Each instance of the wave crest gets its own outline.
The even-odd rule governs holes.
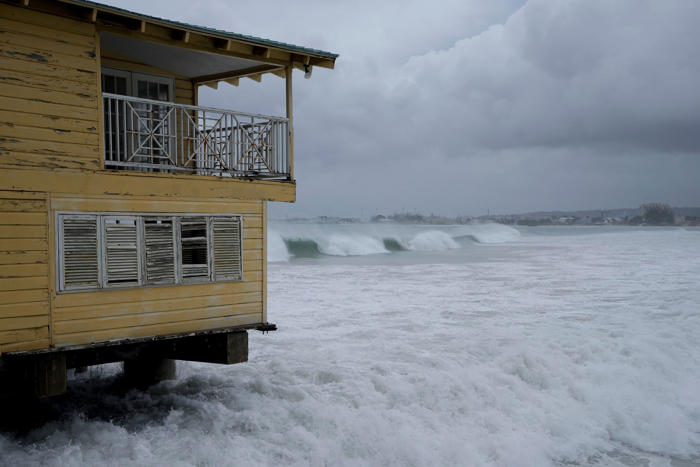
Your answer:
[[[285,262],[292,258],[313,258],[325,255],[330,256],[359,256],[394,253],[405,251],[442,251],[459,248],[473,242],[480,243],[500,243],[520,240],[520,233],[514,228],[499,224],[479,224],[438,227],[428,230],[423,226],[413,226],[395,225],[378,227],[370,224],[335,225],[309,224],[280,224],[275,224],[275,229],[268,229],[268,262]]]

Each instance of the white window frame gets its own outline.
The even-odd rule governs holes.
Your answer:
[[[57,269],[58,289],[62,291],[75,291],[94,290],[102,287],[102,280],[100,271],[102,270],[102,255],[100,250],[101,238],[101,233],[99,217],[95,214],[79,213],[68,213],[61,216],[56,216],[56,228],[57,253],[56,257],[57,263]],[[96,220],[96,241],[97,265],[98,269],[97,274],[98,287],[93,287],[88,285],[70,286],[66,286],[65,281],[64,242],[64,218],[75,219]]]
[[[119,213],[111,212],[61,212],[55,212],[56,241],[57,293],[140,288],[147,287],[161,287],[196,284],[231,282],[241,282],[245,280],[243,272],[244,240],[243,215],[236,213]],[[97,229],[97,240],[98,286],[65,286],[64,241],[64,231],[63,222],[65,218],[96,219]],[[120,284],[108,285],[106,255],[105,219],[132,219],[136,220],[137,243],[138,285],[131,284],[125,285]],[[146,249],[144,223],[145,218],[173,219],[173,249],[174,283],[157,282],[149,283],[146,268]],[[208,276],[199,278],[182,278],[182,245],[180,237],[180,219],[185,217],[202,217],[206,218]],[[217,280],[214,264],[213,227],[212,218],[236,219],[239,224],[239,274],[237,278],[229,276]]]
[[[101,258],[97,265],[102,266],[99,272],[101,277],[100,283],[102,288],[110,288],[131,287],[144,285],[144,277],[142,273],[143,257],[144,252],[142,246],[143,216],[133,215],[98,215],[98,227],[100,231],[98,238],[98,247]],[[135,222],[136,237],[137,275],[137,284],[117,285],[110,285],[108,274],[108,263],[107,222],[111,220],[131,220]]]
[[[168,86],[169,100],[164,102],[175,102],[174,89],[174,79],[166,76],[134,72],[128,72],[131,76],[131,83],[130,96],[136,97],[137,89],[137,81],[141,80],[160,84],[164,84]]]
[[[126,79],[126,85],[127,91],[125,96],[132,96],[132,84],[133,80],[132,77],[132,73],[128,71],[116,68],[106,67],[101,67],[100,88],[100,92],[102,92],[102,81],[103,83],[102,75],[109,75]]]
[[[174,91],[175,91],[174,78],[167,76],[147,73],[135,72],[117,68],[109,67],[101,67],[101,75],[110,75],[125,78],[127,85],[127,92],[124,96],[136,97],[137,87],[137,81],[140,80],[154,82],[160,84],[166,84],[168,87],[169,100],[164,102],[174,102],[175,98]],[[100,77],[100,92],[102,92],[102,77]]]

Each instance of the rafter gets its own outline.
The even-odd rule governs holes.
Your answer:
[[[261,65],[239,70],[235,70],[228,72],[200,76],[192,79],[196,84],[206,84],[212,82],[244,77],[250,77],[258,82],[260,80],[255,78],[265,73],[273,72],[284,69],[277,65]]]

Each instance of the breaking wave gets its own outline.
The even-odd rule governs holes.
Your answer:
[[[516,229],[500,224],[478,224],[454,226],[417,226],[395,225],[357,224],[336,225],[332,224],[293,224],[292,223],[274,223],[274,228],[268,229],[268,262],[284,262],[292,258],[313,258],[321,256],[359,256],[381,254],[389,254],[407,251],[442,251],[461,248],[469,244],[476,243],[492,244],[516,241],[520,238],[520,234]]]

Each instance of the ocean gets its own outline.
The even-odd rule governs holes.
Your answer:
[[[107,364],[70,377],[69,394],[51,405],[51,418],[26,433],[0,433],[0,465],[97,465],[502,466],[700,466],[700,230],[691,228],[568,227],[515,228],[494,224],[449,226],[412,226],[389,224],[324,224],[276,222],[269,227],[268,317],[280,330],[265,335],[250,332],[250,362],[229,366],[179,362],[178,378],[143,391],[115,392],[120,366]]]

